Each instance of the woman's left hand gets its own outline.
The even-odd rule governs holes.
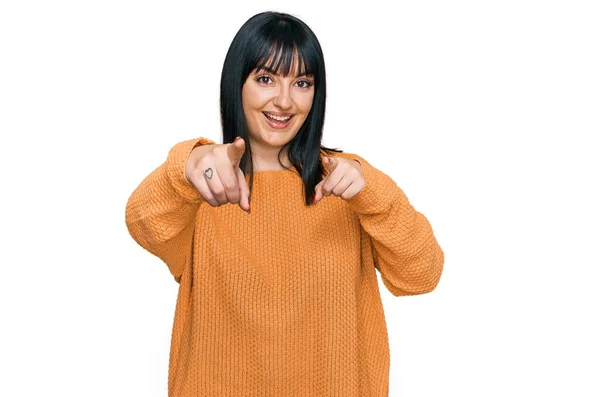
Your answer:
[[[322,159],[323,166],[329,173],[324,179],[315,186],[315,204],[322,199],[323,196],[329,196],[332,194],[346,200],[351,198],[358,194],[365,185],[364,173],[359,162],[355,160],[351,160],[340,157],[324,157]]]

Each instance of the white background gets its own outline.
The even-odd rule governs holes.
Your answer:
[[[387,320],[391,351],[390,396],[600,396],[598,325],[599,209],[599,145],[594,140],[600,132],[600,14],[593,1],[440,1],[340,3],[268,1],[199,3],[201,2],[113,1],[4,1],[0,7],[0,147],[2,247],[0,261],[0,396],[166,396],[169,346],[178,285],[161,261],[138,246],[125,229],[125,203],[138,182],[163,161],[174,143],[204,135],[221,143],[218,105],[220,74],[225,54],[237,30],[254,14],[268,10],[288,12],[304,20],[318,36],[326,59],[328,91],[324,144],[359,154],[397,181],[415,207],[429,218],[446,258],[444,274],[435,292],[421,296],[396,298],[379,281]]]

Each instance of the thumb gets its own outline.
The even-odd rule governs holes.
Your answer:
[[[336,168],[337,164],[337,159],[336,161],[335,157],[328,157],[324,156],[322,159],[322,163],[326,171],[327,170],[329,172],[333,171]]]
[[[227,150],[227,154],[231,162],[232,166],[238,166],[241,159],[245,151],[245,141],[241,137],[237,137],[234,142],[228,145]]]

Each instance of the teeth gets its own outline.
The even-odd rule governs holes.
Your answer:
[[[290,119],[291,117],[292,116],[285,118],[281,117],[269,114],[270,113],[264,113],[270,118],[279,121],[286,121]]]

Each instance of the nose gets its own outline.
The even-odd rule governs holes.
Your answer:
[[[287,109],[291,107],[292,103],[292,99],[290,94],[290,90],[287,86],[282,86],[279,91],[278,95],[273,101],[276,106],[282,109]]]

